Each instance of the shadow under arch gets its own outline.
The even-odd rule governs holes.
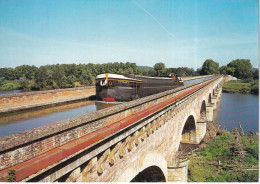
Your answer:
[[[166,182],[165,176],[164,175],[162,171],[159,167],[155,166],[151,166],[138,173],[138,175],[133,178],[130,182]]]
[[[190,115],[187,119],[185,123],[184,127],[182,131],[182,134],[181,143],[196,143],[196,129],[195,120],[193,115]]]
[[[210,104],[212,102],[211,97],[212,99],[211,94],[212,93],[209,93],[208,100],[208,104]]]
[[[204,99],[201,105],[200,113],[200,117],[201,119],[206,118],[206,103]]]

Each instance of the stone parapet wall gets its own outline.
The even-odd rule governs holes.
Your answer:
[[[61,147],[62,145],[69,144],[69,142],[73,141],[88,135],[89,139],[93,136],[92,144],[104,138],[104,137],[112,135],[116,129],[115,123],[117,123],[118,128],[122,128],[127,121],[125,119],[129,117],[128,121],[131,122],[139,121],[140,117],[133,115],[143,112],[144,114],[148,114],[153,111],[153,106],[162,103],[179,95],[188,93],[191,89],[196,88],[197,83],[187,86],[171,90],[147,97],[109,108],[88,114],[41,127],[30,130],[9,136],[0,138],[0,159],[1,163],[0,170],[1,170],[26,161],[41,155],[52,150],[57,154],[57,152],[61,152],[61,157],[64,157],[63,149],[67,149],[67,146]],[[218,83],[218,80],[213,80],[213,83]],[[88,141],[86,138],[84,142]]]
[[[95,95],[95,87],[82,87],[80,88],[59,89],[55,90],[47,90],[43,91],[27,92],[14,94],[0,95],[0,113],[3,113],[17,111],[36,107],[65,102],[74,100],[78,100],[90,97],[90,96]]]
[[[0,155],[0,160],[2,164],[0,167],[0,169],[14,165],[30,159],[45,152],[55,148],[68,142],[74,140],[117,121],[119,121],[131,115],[146,109],[171,97],[173,92],[176,92],[175,95],[178,95],[178,91],[188,90],[190,88],[183,87],[176,90],[176,89],[151,96],[147,97],[134,101],[128,103],[115,106],[108,109],[103,109],[99,111],[62,121],[52,124],[33,129],[8,136],[0,138],[0,152],[6,152]],[[13,151],[7,151],[11,149]]]

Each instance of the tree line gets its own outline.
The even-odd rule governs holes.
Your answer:
[[[109,72],[112,73],[122,73],[137,74],[141,74],[141,70],[137,66],[135,63],[122,63],[114,62],[116,63],[96,64],[91,63],[87,64],[66,64],[46,65],[38,67],[34,66],[24,65],[18,66],[15,68],[0,68],[0,86],[2,86],[2,89],[8,89],[15,87],[14,85],[20,86],[21,89],[36,90],[48,89],[67,88],[92,85],[94,82],[96,75]]]
[[[207,59],[203,64],[203,65],[200,71],[200,74],[203,75],[218,74],[231,75],[239,79],[259,79],[258,73],[259,75],[259,70],[257,69],[256,68],[253,72],[252,69],[252,65],[249,59],[239,59],[233,60],[229,63],[220,67],[219,68],[219,63],[218,63],[211,59]]]
[[[126,62],[127,63],[118,62],[102,64],[95,64],[91,63],[85,64],[64,64],[46,65],[38,67],[35,66],[25,65],[18,66],[14,68],[0,68],[0,90],[7,90],[20,89],[27,90],[37,90],[50,89],[67,88],[94,85],[96,75],[104,73],[123,73],[148,76],[167,76],[171,73],[174,73],[182,77],[215,74],[229,74],[238,78],[246,79],[247,78],[258,78],[258,70],[252,72],[252,66],[249,60],[240,59],[232,61],[226,66],[219,67],[218,63],[208,58],[203,64],[201,69],[194,70],[193,68],[184,67],[172,68],[166,68],[164,63],[160,62],[155,64],[154,67],[138,66],[134,63]]]
[[[0,89],[5,90],[21,89],[26,90],[39,90],[48,89],[67,88],[85,86],[93,85],[95,80],[95,76],[99,74],[106,73],[122,73],[139,75],[150,76],[169,75],[169,73],[176,73],[181,76],[187,76],[200,75],[191,68],[184,67],[178,68],[166,68],[164,63],[158,63],[153,66],[155,67],[138,66],[134,63],[126,62],[127,63],[117,62],[112,63],[100,64],[88,63],[90,64],[66,64],[46,65],[38,67],[35,66],[25,65],[18,66],[14,68],[0,68]]]

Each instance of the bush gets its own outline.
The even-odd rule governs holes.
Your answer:
[[[197,182],[254,182],[258,181],[258,171],[252,170],[245,170],[248,168],[258,168],[258,142],[258,135],[245,135],[241,136],[238,132],[230,133],[228,132],[218,136],[213,140],[201,151],[196,154],[204,157],[190,157],[189,172],[189,180]],[[244,154],[246,150],[246,156]],[[221,161],[221,163],[218,162]]]
[[[249,135],[251,136],[243,137],[242,139],[242,143],[245,147],[247,152],[252,155],[252,156],[258,160],[259,145],[257,140],[256,142],[256,139],[259,138],[255,135]]]
[[[226,133],[221,136],[220,136],[213,140],[211,144],[204,149],[201,153],[201,155],[205,156],[208,160],[212,160],[218,157],[223,156],[228,156],[232,155],[232,153],[228,146],[228,142],[231,138],[231,135],[228,133]]]
[[[0,86],[2,86],[5,82],[5,78],[4,77],[0,77]]]
[[[1,90],[7,90],[5,91],[15,90],[20,88],[20,86],[17,81],[9,81],[7,82],[1,86]]]
[[[27,78],[23,77],[20,77],[18,81],[18,82],[22,89],[28,89],[29,82]]]
[[[67,81],[68,87],[74,87],[75,85],[74,81],[75,82],[77,80],[75,76],[73,75],[71,75],[67,77]]]

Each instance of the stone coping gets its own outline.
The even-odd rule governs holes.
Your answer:
[[[49,136],[73,129],[92,122],[112,115],[143,104],[174,93],[208,81],[209,80],[203,80],[203,81],[174,89],[163,92],[153,95],[142,98],[128,102],[124,103],[108,108],[103,109],[98,111],[68,119],[47,125],[32,129],[0,138],[0,153],[24,144],[27,144],[38,139],[42,139]],[[213,79],[215,80],[219,78],[219,75]]]
[[[57,89],[52,90],[36,91],[24,92],[20,93],[6,94],[4,94],[0,95],[0,98],[6,98],[15,97],[26,96],[38,94],[53,93],[68,91],[72,91],[79,90],[88,89],[95,88],[95,86],[89,86],[87,87],[79,87],[73,88]]]
[[[5,113],[9,113],[19,111],[27,110],[32,109],[38,107],[42,107],[51,105],[55,104],[59,104],[73,101],[85,99],[89,98],[89,97],[93,95],[85,95],[87,96],[82,96],[74,98],[68,98],[60,100],[44,102],[40,103],[36,103],[27,105],[23,105],[14,107],[2,108],[0,108],[0,115]]]

